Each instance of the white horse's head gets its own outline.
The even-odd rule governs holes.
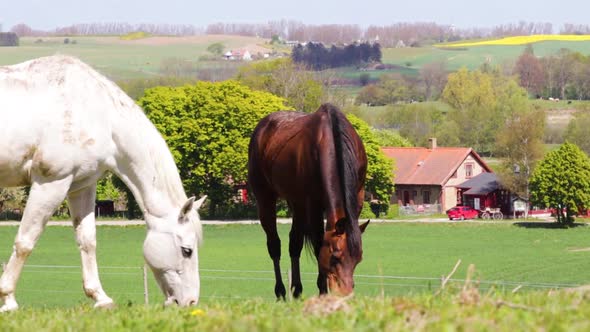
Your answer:
[[[187,201],[176,215],[169,218],[163,222],[159,222],[157,227],[149,227],[143,248],[145,260],[152,270],[157,282],[166,298],[165,305],[176,304],[181,306],[196,305],[199,299],[200,289],[200,283],[198,267],[198,246],[201,240],[202,234],[200,219],[198,212],[206,197],[205,196],[196,201],[193,196]]]

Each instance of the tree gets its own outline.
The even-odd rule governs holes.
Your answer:
[[[543,141],[545,122],[545,117],[537,111],[524,109],[522,112],[512,115],[507,121],[503,129],[498,132],[496,150],[497,155],[502,157],[502,162],[498,171],[501,183],[506,188],[527,200],[529,199],[529,185],[530,177],[537,163],[542,157],[544,152]]]
[[[566,128],[564,138],[571,143],[575,144],[583,150],[586,154],[590,154],[590,140],[587,138],[590,137],[590,115],[586,112],[578,112],[573,120],[569,122]]]
[[[436,62],[425,64],[420,70],[419,75],[424,88],[424,96],[426,100],[436,99],[442,92],[445,86],[447,78],[446,63],[441,61],[438,62]]]
[[[412,146],[411,142],[407,139],[401,136],[396,130],[388,129],[372,129],[375,138],[380,147],[410,147]]]
[[[544,76],[542,63],[534,54],[531,47],[526,49],[518,58],[513,71],[514,74],[518,75],[520,85],[527,90],[530,94],[537,95],[541,94],[545,76]]]
[[[225,48],[224,44],[220,42],[210,44],[207,48],[207,51],[211,53],[216,56],[222,56]]]
[[[392,119],[391,124],[398,129],[401,136],[407,138],[409,142],[416,146],[428,146],[428,138],[438,137],[438,130],[444,119],[441,111],[431,104],[416,103],[404,105],[392,112]]]
[[[308,112],[313,112],[320,106],[324,93],[324,89],[313,73],[308,71],[302,66],[296,64],[289,59],[278,59],[278,60],[255,63],[242,67],[236,78],[239,82],[253,89],[269,92],[278,96],[285,98],[287,105],[297,110]]]
[[[511,77],[504,76],[497,69],[491,69],[486,73],[477,70],[473,72],[463,68],[457,72],[449,74],[447,83],[442,95],[443,100],[454,108],[448,115],[448,119],[454,122],[458,130],[457,135],[461,145],[473,147],[479,153],[485,155],[492,155],[495,150],[496,140],[496,134],[511,115],[515,114],[528,107],[528,97],[526,91]]]
[[[395,170],[393,160],[387,158],[381,150],[380,145],[377,140],[369,125],[354,115],[350,114],[346,116],[362,139],[367,155],[368,162],[367,173],[367,178],[365,184],[365,190],[370,193],[378,200],[381,207],[381,211],[387,211],[392,194],[394,190],[394,186],[393,175]]]
[[[532,175],[530,183],[531,193],[531,201],[534,205],[555,208],[558,222],[564,224],[569,224],[573,223],[573,217],[578,211],[589,208],[588,203],[590,200],[590,160],[587,155],[574,144],[566,142],[559,147],[559,149],[549,152],[546,156],[537,166]]]
[[[23,209],[27,199],[27,194],[26,190],[22,187],[16,187],[12,188],[0,188],[0,212],[6,210],[19,209]]]
[[[199,82],[195,85],[179,87],[158,87],[146,90],[145,95],[138,102],[166,140],[174,157],[185,188],[188,193],[209,195],[209,216],[215,216],[218,208],[226,207],[231,204],[234,193],[234,185],[244,183],[247,175],[247,153],[250,136],[259,120],[272,112],[287,109],[283,99],[265,92],[254,91],[234,81],[227,81],[220,83]]]

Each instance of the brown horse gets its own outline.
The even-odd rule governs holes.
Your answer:
[[[364,197],[364,187],[367,165],[367,159],[363,143],[346,117],[334,105],[324,104],[313,114],[288,111],[276,112],[262,119],[255,129],[249,145],[248,181],[257,202],[259,217],[267,238],[267,247],[274,264],[275,280],[275,295],[284,299],[286,292],[280,272],[281,243],[276,228],[276,204],[278,198],[285,198],[294,216],[290,234],[289,251],[291,259],[292,277],[292,290],[294,297],[299,297],[302,291],[299,264],[300,254],[305,240],[312,248],[317,259],[319,272],[317,282],[320,294],[326,294],[329,288],[331,292],[347,295],[354,291],[353,271],[362,258],[361,235],[369,221],[360,226],[358,220]],[[324,215],[328,221],[324,226]]]

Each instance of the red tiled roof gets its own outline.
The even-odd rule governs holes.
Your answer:
[[[444,185],[466,158],[471,154],[481,164],[483,168],[490,172],[491,170],[473,149],[469,148],[455,147],[438,147],[431,149],[420,147],[409,148],[401,147],[383,147],[382,150],[387,157],[394,159],[396,163],[395,180],[396,184],[442,185]]]

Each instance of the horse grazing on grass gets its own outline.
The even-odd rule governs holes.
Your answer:
[[[107,169],[117,175],[131,190],[143,212],[148,229],[144,245],[144,256],[165,296],[167,304],[191,305],[197,303],[200,290],[197,247],[202,235],[202,228],[197,210],[205,199],[187,198],[173,158],[163,138],[137,105],[113,83],[77,59],[65,56],[49,56],[10,66],[0,67],[0,187],[30,186],[28,201],[15,239],[13,252],[0,279],[0,298],[3,302],[0,312],[16,310],[15,288],[24,264],[34,247],[50,217],[63,200],[67,197],[81,257],[84,293],[95,301],[95,307],[112,307],[114,301],[104,292],[99,278],[96,257],[96,232],[94,210],[97,181]]]
[[[266,234],[268,252],[273,261],[276,282],[274,295],[284,299],[286,293],[280,272],[281,245],[276,226],[276,204],[278,198],[285,198],[293,215],[289,246],[292,274],[292,290],[294,297],[299,297],[302,291],[299,263],[300,255],[305,240],[312,248],[318,263],[319,274],[316,282],[321,295],[329,291],[343,295],[353,293],[353,271],[362,258],[362,247],[361,236],[369,222],[359,226],[358,218],[362,207],[367,164],[367,159],[363,143],[346,117],[334,105],[324,104],[313,114],[285,111],[273,113],[261,120],[253,132],[249,147],[248,182],[256,199],[260,221]],[[324,226],[324,215],[327,220]]]

